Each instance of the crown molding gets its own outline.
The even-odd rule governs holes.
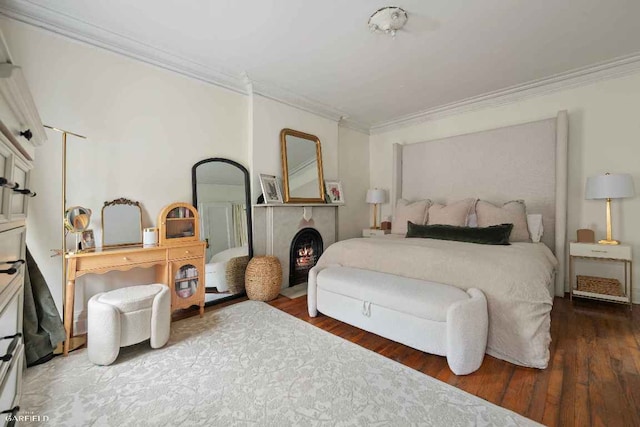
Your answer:
[[[211,84],[246,95],[257,94],[285,104],[337,122],[344,116],[345,112],[300,95],[266,82],[252,81],[245,72],[235,74],[228,71],[215,70],[171,52],[165,51],[120,34],[105,29],[61,13],[46,7],[26,1],[10,0],[1,0],[0,5],[0,13],[10,18],[51,31],[77,41],[101,48]],[[369,124],[359,124],[359,128],[369,130]]]
[[[113,32],[42,6],[27,1],[3,0],[0,4],[0,13],[15,20],[36,26],[81,42],[98,47],[172,71],[218,86],[240,93],[246,94],[245,84],[240,76],[236,76],[231,73],[213,69],[173,53],[162,50],[126,36]]]
[[[365,122],[353,119],[346,117],[342,117],[339,122],[339,126],[353,130],[370,136],[370,124]]]
[[[266,82],[251,81],[246,74],[214,69],[171,52],[165,51],[120,34],[102,28],[29,1],[11,0],[0,0],[0,14],[24,23],[30,24],[75,40],[113,52],[217,86],[245,95],[256,94],[337,122],[341,126],[367,134],[378,134],[440,118],[480,109],[494,107],[515,102],[526,98],[543,95],[608,79],[640,72],[640,53],[563,73],[428,109],[371,125],[365,121],[349,117],[345,112]]]
[[[609,61],[559,74],[549,77],[491,92],[459,101],[399,117],[395,119],[375,124],[370,128],[370,134],[378,134],[449,116],[486,108],[495,107],[519,101],[527,98],[549,94],[559,91],[586,85],[600,81],[632,74],[640,72],[640,53],[630,55]]]
[[[338,122],[345,113],[337,109],[294,93],[288,90],[266,82],[251,80],[253,93],[264,97],[299,109],[308,112],[315,114],[330,120]]]

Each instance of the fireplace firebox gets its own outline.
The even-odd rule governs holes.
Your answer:
[[[323,250],[323,241],[319,232],[313,228],[303,228],[296,234],[292,240],[290,248],[290,253],[289,286],[293,286],[298,284],[307,282],[309,270],[315,265],[322,254]]]

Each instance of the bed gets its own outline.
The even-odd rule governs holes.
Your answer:
[[[515,243],[509,246],[494,246],[398,236],[368,239],[353,239],[336,243],[326,250],[317,264],[317,271],[335,264],[450,285],[467,290],[474,287],[483,291],[487,299],[489,322],[487,354],[523,366],[545,369],[549,361],[550,316],[554,295],[564,296],[566,252],[567,168],[567,143],[568,115],[563,110],[555,118],[438,140],[406,145],[394,144],[394,165],[391,198],[392,206],[400,198],[411,200],[426,199],[443,202],[475,197],[497,203],[520,199],[526,202],[527,212],[542,214],[544,230],[541,243]]]

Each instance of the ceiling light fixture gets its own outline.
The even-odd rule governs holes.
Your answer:
[[[408,15],[406,11],[400,7],[388,6],[380,9],[373,13],[369,19],[368,24],[370,30],[375,33],[383,33],[395,37],[397,31],[404,27],[408,19]]]

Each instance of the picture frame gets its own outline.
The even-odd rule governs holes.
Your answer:
[[[281,189],[278,180],[276,176],[264,174],[260,174],[260,182],[265,204],[283,204],[283,197]]]
[[[341,181],[333,181],[325,180],[325,193],[329,204],[345,205],[345,199],[344,192]]]
[[[92,229],[88,229],[81,232],[81,246],[82,250],[90,250],[95,249],[96,245],[95,244],[95,240],[94,233]]]

